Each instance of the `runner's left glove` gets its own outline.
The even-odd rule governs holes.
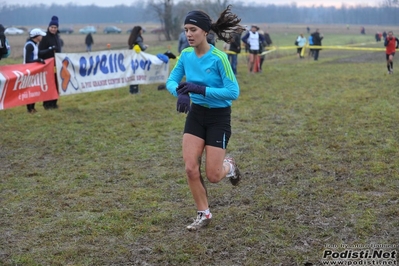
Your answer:
[[[182,94],[186,94],[191,93],[202,94],[205,98],[206,91],[206,87],[201,85],[193,84],[195,83],[186,82],[182,82],[177,88],[176,90],[179,95]]]

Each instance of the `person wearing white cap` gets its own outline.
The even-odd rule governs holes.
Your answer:
[[[45,63],[43,59],[39,57],[39,50],[38,46],[39,42],[43,39],[41,38],[46,35],[46,33],[40,29],[36,28],[35,28],[30,31],[29,35],[29,39],[27,41],[24,46],[23,55],[23,64],[37,62],[41,63]],[[31,103],[33,104],[27,104],[27,111],[32,114],[37,112],[35,108],[35,103]]]

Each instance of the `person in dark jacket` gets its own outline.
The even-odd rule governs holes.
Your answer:
[[[214,45],[212,46],[216,46],[216,39],[215,35],[211,30],[209,33],[208,31],[207,37],[207,41],[208,43]]]
[[[1,23],[0,26],[0,42],[1,46],[0,51],[0,61],[2,57],[2,56],[8,53],[8,50],[6,44],[6,38],[4,33],[5,29],[3,25]]]
[[[229,51],[233,52],[231,53],[229,53],[228,56],[234,74],[237,75],[237,59],[238,55],[241,51],[241,33],[234,33],[233,36],[231,43],[230,41]]]
[[[316,46],[321,46],[322,44],[323,35],[320,34],[319,29],[315,29],[317,30],[311,35],[312,37],[313,45]],[[314,60],[317,61],[319,56],[320,48],[316,48],[318,49],[313,49],[313,52]]]
[[[260,56],[259,54],[260,60],[259,66],[260,70],[261,71],[262,71],[262,67],[265,60],[266,55],[261,53],[268,49],[265,47],[271,46],[272,42],[271,38],[268,32],[265,32],[261,30],[258,31],[260,35],[263,35],[264,41],[259,43],[260,51],[259,49]]]
[[[142,36],[143,32],[143,28],[140,26],[135,26],[132,30],[128,40],[128,43],[129,49],[133,49],[134,46],[137,45],[140,47],[141,51],[145,51],[148,47],[149,46],[144,44],[144,40]]]
[[[47,50],[42,56],[43,59],[47,59],[55,57],[55,53],[60,53],[61,51],[61,41],[59,35],[58,29],[59,25],[59,21],[57,16],[53,16],[49,24],[47,31],[46,36],[44,36],[39,44],[39,50]],[[53,109],[57,109],[58,107],[57,103],[57,99],[55,100],[45,101],[43,102],[43,106],[45,110]],[[57,77],[56,73],[54,73],[56,82],[56,88],[58,92],[58,86]]]
[[[94,41],[91,33],[88,33],[85,39],[86,49],[87,52],[91,52],[91,47],[94,43]]]
[[[129,49],[133,49],[135,45],[138,45],[139,46],[141,51],[145,51],[148,47],[149,46],[144,44],[144,40],[142,36],[143,32],[143,28],[140,26],[135,26],[132,30],[128,40],[128,45]],[[129,91],[131,94],[135,94],[139,93],[139,85],[135,84],[131,84],[129,87]]]
[[[179,36],[178,43],[178,53],[180,54],[182,50],[190,46],[187,39],[185,32],[186,31],[182,31]]]

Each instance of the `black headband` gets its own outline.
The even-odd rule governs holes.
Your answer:
[[[206,32],[209,32],[211,28],[211,21],[209,17],[208,17],[203,13],[199,11],[190,11],[186,16],[184,24],[192,24],[197,26]]]

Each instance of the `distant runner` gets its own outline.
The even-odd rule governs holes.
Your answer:
[[[393,36],[393,32],[391,31],[389,31],[384,44],[386,48],[386,56],[387,64],[388,74],[393,74],[393,58],[397,49],[399,48],[399,39]]]

